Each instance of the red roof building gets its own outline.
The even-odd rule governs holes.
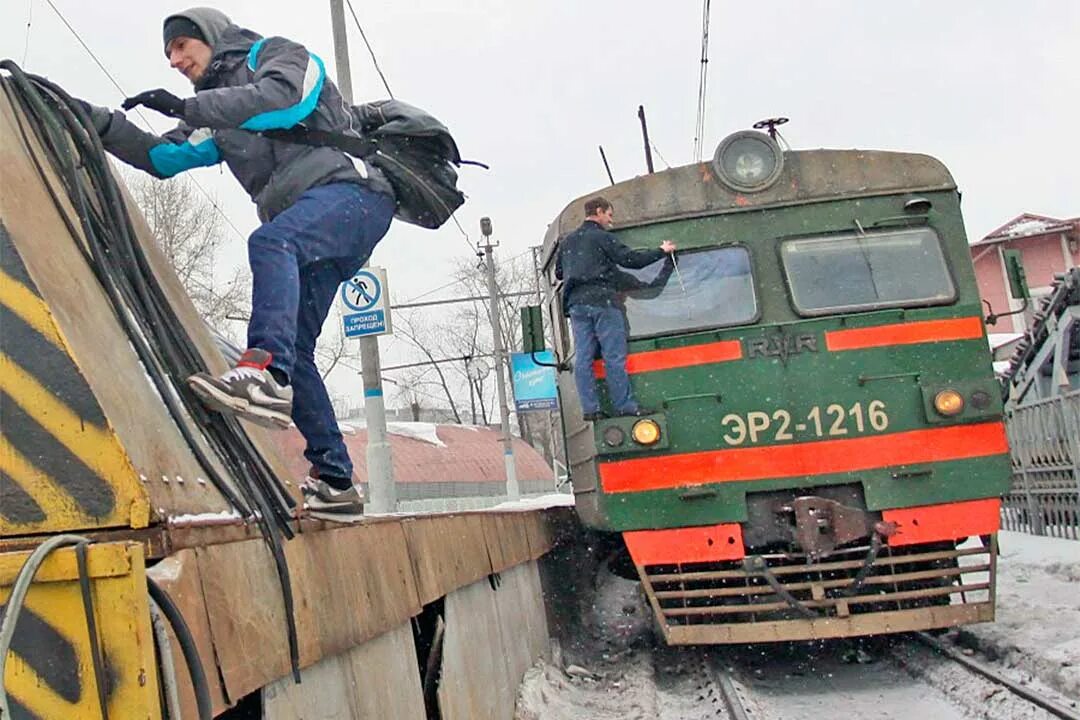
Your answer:
[[[1080,264],[1080,218],[1060,219],[1024,212],[970,246],[981,298],[990,304],[995,314],[1001,314],[1019,309],[1023,302],[1010,298],[1003,257],[1003,250],[1015,249],[1020,250],[1028,284],[1034,297],[1048,293],[1055,275]],[[996,325],[987,328],[990,333],[1021,333],[1027,328],[1027,321],[1023,313],[999,318]]]
[[[499,432],[488,427],[406,422],[389,422],[388,426],[394,474],[399,500],[492,496],[505,495],[505,471],[502,440]],[[554,492],[555,484],[553,472],[540,453],[516,436],[513,442],[516,472],[521,494]],[[365,460],[367,440],[366,429],[341,422],[346,444],[355,466],[355,481],[365,487],[368,480]],[[309,465],[303,456],[304,442],[298,431],[291,429],[281,434],[284,459],[293,477],[304,478]]]

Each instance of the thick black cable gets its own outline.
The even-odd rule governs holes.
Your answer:
[[[87,621],[88,635],[100,713],[103,720],[109,720],[106,681],[106,676],[95,617],[87,558],[87,552],[88,542],[81,542],[75,546],[78,576],[84,610]]]
[[[187,403],[191,416],[202,415],[205,423],[224,433],[225,442],[217,442],[220,453],[232,459],[234,477],[241,481],[250,477],[258,488],[250,491],[241,483],[250,505],[256,506],[255,516],[273,558],[282,589],[285,607],[291,662],[294,678],[299,683],[299,652],[293,610],[294,606],[289,569],[281,545],[281,534],[291,539],[293,532],[289,524],[291,517],[289,511],[295,504],[291,496],[280,488],[264,460],[254,447],[235,419],[204,411],[200,402]],[[159,284],[148,282],[154,275],[146,257],[138,243],[122,198],[107,165],[102,162],[94,162],[95,167],[115,224],[124,231],[116,234],[123,245],[120,256],[134,258],[138,272],[127,272],[143,302],[142,308],[151,312],[148,335],[155,330],[170,333],[164,344],[157,343],[167,356],[173,356],[167,366],[185,377],[198,371],[205,371],[205,366]],[[104,158],[104,151],[96,132],[88,132],[92,127],[88,118],[80,118],[83,127],[68,127],[77,140],[83,140],[79,130],[87,131],[85,136],[93,145],[87,155],[93,158]],[[82,114],[82,110],[62,89],[43,79],[32,78],[68,103],[68,108]],[[164,397],[170,397],[171,386],[160,390]],[[177,350],[182,357],[174,357]]]
[[[128,212],[104,157],[104,150],[89,118],[65,91],[44,79],[26,75],[15,63],[5,59],[0,65],[10,72],[24,110],[34,121],[34,130],[75,206],[89,247],[81,247],[150,376],[178,426],[214,484],[235,508],[256,520],[274,560],[282,589],[293,673],[299,682],[299,656],[290,576],[280,537],[292,538],[290,510],[296,503],[282,487],[235,419],[208,412],[199,404],[176,390],[176,380],[207,369],[154,276],[135,234]],[[231,471],[245,502],[241,502],[207,457],[188,426],[184,412],[206,429],[204,437]],[[70,231],[72,226],[35,157],[34,163]],[[81,167],[92,179],[89,191],[78,173]],[[67,130],[65,136],[51,113],[58,114]],[[80,163],[73,157],[71,143],[81,152]],[[42,98],[46,98],[55,106],[50,109]],[[28,137],[19,120],[25,142]],[[97,201],[89,204],[88,194]],[[155,339],[153,347],[146,338]]]
[[[70,160],[68,146],[53,135],[54,127],[41,113],[44,106],[39,107],[34,96],[25,94],[27,88],[20,87],[27,102],[20,103],[39,131],[35,134],[44,146],[73,204],[79,212],[83,233],[89,241],[87,246],[77,243],[89,266],[104,289],[119,318],[124,325],[141,361],[151,370],[148,374],[174,418],[178,419],[178,427],[217,488],[230,503],[244,514],[252,514],[225,482],[220,482],[212,464],[208,462],[186,424],[180,421],[181,412],[175,403],[172,385],[164,382],[163,373],[142,332],[134,332],[130,325],[132,318],[117,308],[131,306],[134,301],[126,287],[117,283],[112,275],[104,270],[108,261],[102,254],[100,244],[93,242],[96,232],[89,216],[95,217],[99,225],[103,222],[97,212],[87,213],[78,188],[77,171],[72,161],[57,165],[61,160]],[[78,234],[35,154],[29,154],[70,235],[77,238]],[[29,149],[29,138],[21,120],[16,113],[16,120],[24,141]],[[13,72],[15,86],[21,86],[21,77]],[[15,100],[6,83],[4,88],[10,99]],[[0,61],[0,67],[12,69]]]
[[[207,677],[192,634],[180,610],[165,591],[151,578],[147,576],[147,586],[149,595],[158,605],[173,629],[179,643],[186,662],[196,698],[199,720],[211,720],[213,716],[212,705]]]
[[[155,331],[166,334],[165,342],[158,344],[158,351],[165,355],[165,366],[186,376],[206,368],[159,284],[147,281],[154,276],[144,253],[134,238],[135,234],[121,196],[107,167],[93,163],[87,168],[107,193],[106,200],[114,222],[124,230],[109,238],[119,245],[117,256],[134,259],[137,268],[123,267],[139,301],[139,308],[149,316],[143,324],[146,334],[152,336]],[[206,413],[199,402],[187,402],[184,410],[217,430],[216,436],[224,429],[226,437],[241,446],[240,457],[225,444],[217,443],[219,454],[227,458],[235,476],[242,479],[248,476],[245,467],[253,458],[261,471],[251,476],[263,493],[268,493],[280,502],[260,508],[266,517],[274,517],[283,531],[291,538],[288,509],[295,504],[272,478],[272,474],[235,421],[231,424],[220,415]],[[103,156],[96,134],[88,133],[86,138],[97,145],[82,148],[89,156]],[[73,117],[64,117],[75,140],[86,142],[78,133],[86,128],[72,123]],[[173,399],[173,384],[157,387],[167,403]],[[66,93],[44,80],[32,78],[60,97],[66,98]],[[83,195],[77,192],[73,195],[83,206],[82,218],[88,217]],[[192,440],[191,432],[182,426],[186,439]],[[78,107],[70,104],[68,110]],[[209,464],[204,456],[203,465]]]

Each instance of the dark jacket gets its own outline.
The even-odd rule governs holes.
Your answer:
[[[182,14],[202,29],[213,50],[212,60],[193,97],[185,101],[184,123],[160,136],[140,130],[119,111],[113,112],[102,135],[104,147],[123,161],[163,179],[194,167],[209,166],[224,161],[258,207],[259,218],[266,222],[295,202],[309,188],[336,182],[363,184],[393,197],[393,191],[380,170],[331,147],[316,147],[272,140],[255,133],[264,130],[290,128],[302,122],[312,128],[341,133],[360,134],[353,116],[333,82],[327,78],[322,60],[297,43],[278,37],[266,38],[232,24],[218,11],[202,8]]]
[[[565,310],[575,305],[609,306],[617,305],[616,296],[621,289],[619,266],[637,269],[645,267],[666,256],[662,249],[633,250],[618,240],[615,235],[605,230],[596,222],[588,220],[562,240],[556,264],[556,277],[563,280],[563,305]]]

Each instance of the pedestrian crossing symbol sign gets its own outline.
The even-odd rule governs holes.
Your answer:
[[[392,332],[386,272],[384,268],[367,267],[360,270],[351,278],[340,286],[339,299],[344,337],[353,338],[388,334]]]

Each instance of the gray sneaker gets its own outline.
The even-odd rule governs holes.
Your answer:
[[[325,481],[309,476],[301,483],[301,490],[305,499],[305,507],[311,514],[332,519],[348,519],[352,516],[359,516],[363,514],[364,497],[355,485],[346,490],[339,490],[328,485]]]
[[[242,355],[236,367],[217,377],[204,373],[198,373],[188,378],[186,382],[205,405],[220,412],[244,418],[262,426],[274,429],[284,429],[290,427],[293,396],[291,385],[279,385],[268,370],[271,359],[271,353],[258,349],[248,349]]]

